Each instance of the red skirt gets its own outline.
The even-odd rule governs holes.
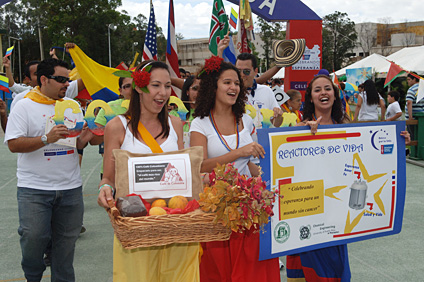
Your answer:
[[[259,261],[259,232],[254,233],[253,229],[240,233],[232,233],[229,241],[221,241],[202,243],[203,253],[200,265],[200,282],[254,282],[260,281],[275,282],[280,282],[280,277],[279,262],[278,258],[261,261]]]

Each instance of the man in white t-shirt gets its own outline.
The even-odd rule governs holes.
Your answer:
[[[282,116],[283,112],[279,106],[277,101],[272,90],[268,86],[262,85],[256,83],[255,78],[258,73],[257,61],[255,55],[248,53],[243,53],[237,56],[236,66],[239,70],[245,86],[248,90],[247,96],[248,100],[246,104],[254,107],[256,111],[256,116],[254,119],[254,124],[256,128],[262,128],[262,116],[260,112],[261,108],[269,109],[274,111],[274,115],[272,120],[272,124],[276,127],[280,126],[282,122]]]
[[[29,92],[26,98],[17,103],[15,108],[10,114],[4,140],[11,152],[18,153],[18,160],[17,165],[19,226],[18,230],[22,252],[22,267],[27,281],[40,281],[46,267],[43,260],[44,252],[48,243],[52,240],[52,262],[51,269],[52,281],[76,281],[73,266],[75,243],[81,230],[83,211],[82,184],[77,149],[82,149],[93,136],[85,126],[79,137],[67,138],[69,134],[67,126],[63,124],[56,125],[53,119],[55,112],[55,103],[59,100],[68,100],[78,105],[75,101],[65,97],[69,82],[67,63],[56,59],[48,59],[41,62],[37,67],[37,77],[38,85]],[[82,113],[73,113],[71,109],[66,109],[64,121],[80,125],[83,121]]]

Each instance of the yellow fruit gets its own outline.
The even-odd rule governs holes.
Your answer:
[[[168,207],[172,209],[179,208],[179,209],[183,209],[187,206],[188,202],[188,201],[185,197],[181,196],[174,196],[169,200]]]
[[[168,213],[161,207],[152,207],[149,212],[149,215],[163,215]]]
[[[154,207],[166,207],[167,205],[165,200],[161,199],[158,199],[154,201],[151,205],[152,209]]]

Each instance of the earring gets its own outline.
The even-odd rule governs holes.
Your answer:
[[[293,107],[289,106],[289,110],[292,110],[292,108]]]

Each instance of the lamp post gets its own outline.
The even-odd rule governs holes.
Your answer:
[[[132,54],[134,54],[134,47],[137,46],[138,46],[138,42],[133,42],[132,49]]]
[[[109,54],[109,67],[111,67],[111,49],[110,34],[110,30],[116,30],[117,27],[115,25],[111,24],[107,24],[108,32],[108,38]]]

